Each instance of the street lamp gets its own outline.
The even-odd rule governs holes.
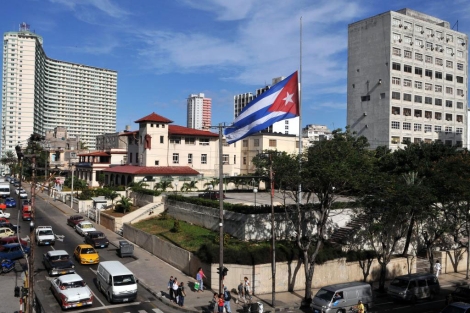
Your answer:
[[[258,190],[258,188],[256,187],[253,188],[254,198],[254,205],[256,211],[256,197]]]
[[[179,181],[177,179],[175,182],[175,191],[177,197],[178,185]]]
[[[75,164],[71,163],[71,171],[72,173],[71,180],[72,178],[71,183],[71,199],[70,206],[72,210],[73,208],[73,195],[74,179],[74,172],[73,165]]]

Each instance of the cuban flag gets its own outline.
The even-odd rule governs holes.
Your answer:
[[[261,131],[274,124],[275,122],[299,116],[299,101],[298,76],[297,71],[285,79],[271,87],[271,88],[254,99],[246,106],[235,120],[231,126],[225,129],[224,134],[228,143],[230,144],[246,137],[254,133]]]

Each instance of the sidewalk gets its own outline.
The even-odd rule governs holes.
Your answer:
[[[214,291],[206,290],[202,293],[194,292],[188,287],[190,283],[195,282],[195,278],[188,276],[145,250],[134,244],[134,256],[135,260],[126,264],[138,279],[141,286],[146,289],[167,305],[187,313],[212,311],[210,307]],[[269,311],[298,310],[301,306],[302,299],[305,293],[304,289],[292,292],[279,292],[275,294],[275,307],[271,307],[272,301],[272,294],[256,295],[253,296],[252,302],[259,302],[263,303],[265,312]],[[167,293],[167,284],[170,276],[177,277],[179,282],[184,282],[186,294],[185,301],[185,306],[182,308],[170,302],[166,297]],[[441,287],[451,287],[461,285],[467,285],[469,281],[465,279],[465,272],[438,275]],[[66,216],[76,214],[78,214],[67,205],[60,201],[56,201],[44,193],[39,193],[35,195],[48,202],[52,206],[63,212]],[[119,246],[119,240],[125,240],[116,233],[97,224],[95,228],[103,232],[108,238],[111,244],[118,248]],[[242,309],[243,303],[236,304],[231,300],[231,308],[233,313]],[[316,294],[319,289],[312,289],[312,294]],[[237,295],[232,292],[232,297],[234,301],[237,297]],[[374,283],[372,287],[377,288],[377,283]],[[230,286],[230,290],[236,288],[236,286]]]

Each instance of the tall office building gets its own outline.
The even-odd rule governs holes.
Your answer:
[[[353,131],[368,138],[372,148],[383,145],[393,149],[403,147],[406,142],[430,142],[439,140],[449,145],[467,146],[468,36],[450,28],[449,22],[409,9],[403,9],[398,11],[390,11],[349,25],[348,36],[347,122]]]
[[[43,38],[29,30],[29,25],[22,23],[18,32],[8,32],[4,34],[3,60],[2,97],[2,154],[9,150],[13,150],[17,144],[25,146],[28,139],[33,132],[44,135],[47,130],[52,130],[58,127],[65,127],[70,137],[76,136],[90,149],[94,149],[96,136],[105,133],[115,132],[116,121],[117,72],[115,71],[56,60],[47,57],[43,47]]]
[[[188,96],[187,103],[187,127],[195,129],[208,129],[211,124],[211,98],[205,98],[204,93],[200,93],[198,94],[192,94]]]
[[[247,93],[236,95],[234,97],[234,118],[236,118],[246,106],[255,98],[271,88],[272,86],[286,78],[284,77],[278,77],[272,79],[272,85],[267,85],[264,87],[256,90],[255,94],[251,93]],[[299,116],[294,118],[288,119],[276,122],[271,126],[264,130],[263,132],[272,133],[278,133],[294,135],[299,135]]]

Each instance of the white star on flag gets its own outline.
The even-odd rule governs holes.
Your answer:
[[[287,106],[290,102],[294,103],[293,102],[292,98],[294,94],[289,94],[289,92],[287,92],[287,96],[283,99],[285,102],[286,103],[283,105]]]

